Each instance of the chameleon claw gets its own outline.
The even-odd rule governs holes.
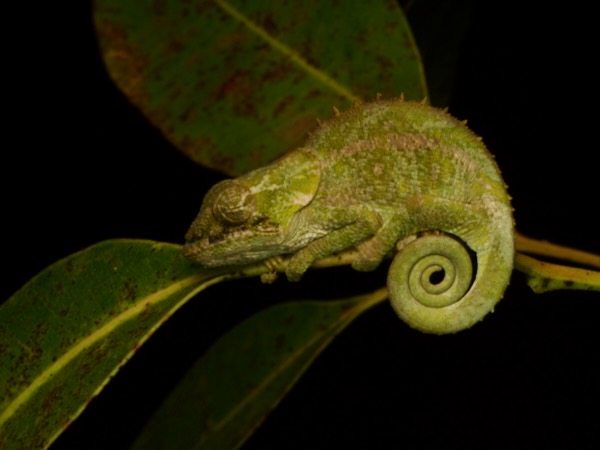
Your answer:
[[[273,284],[277,279],[279,275],[277,272],[267,272],[269,273],[265,273],[260,276],[261,282],[261,283],[266,284]]]

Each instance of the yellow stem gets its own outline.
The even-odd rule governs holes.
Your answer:
[[[526,253],[555,258],[560,260],[569,261],[578,264],[582,264],[600,269],[600,255],[551,243],[546,241],[533,239],[525,236],[517,232],[515,236],[516,248],[517,252]]]
[[[553,264],[537,260],[529,256],[516,252],[514,269],[526,274],[528,278],[528,285],[537,293],[541,293],[553,290],[563,289],[586,290],[600,291],[600,272],[586,269],[582,269]]]

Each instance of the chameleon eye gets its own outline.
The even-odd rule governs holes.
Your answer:
[[[217,194],[213,206],[213,213],[216,219],[225,224],[230,225],[240,225],[248,221],[254,209],[254,197],[250,190],[239,184],[229,180],[220,185],[221,188]]]

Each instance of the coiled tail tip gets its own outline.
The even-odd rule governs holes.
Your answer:
[[[482,320],[495,306],[502,297],[509,280],[512,267],[501,268],[511,257],[508,251],[496,261],[492,253],[470,248],[455,236],[435,233],[422,235],[402,248],[395,257],[388,272],[388,285],[392,307],[403,321],[413,328],[426,333],[437,334],[448,334],[467,329]]]

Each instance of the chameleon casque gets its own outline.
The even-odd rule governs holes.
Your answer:
[[[388,273],[388,289],[392,305],[401,318],[411,326],[422,331],[439,334],[456,332],[469,327],[483,318],[502,297],[511,275],[514,255],[514,227],[509,196],[497,166],[481,140],[463,123],[445,112],[422,103],[394,100],[373,102],[353,107],[320,126],[308,139],[304,146],[289,153],[269,165],[236,178],[219,182],[208,191],[198,215],[186,235],[184,255],[204,267],[241,266],[289,254],[286,274],[289,281],[298,281],[315,260],[352,248],[359,251],[351,266],[358,271],[372,271],[388,256],[396,252]]]

